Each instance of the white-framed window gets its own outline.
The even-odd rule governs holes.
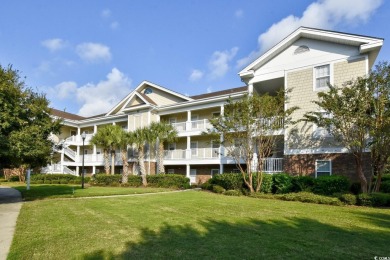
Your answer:
[[[167,173],[170,174],[174,174],[175,173],[174,169],[167,169]]]
[[[168,146],[168,150],[173,151],[171,150],[176,150],[176,143],[169,143]]]
[[[194,141],[190,143],[191,155],[196,156],[198,155],[198,142],[196,141]]]
[[[332,75],[331,70],[332,72],[332,68],[331,64],[327,64],[323,65],[314,67],[314,80],[313,78],[314,84],[314,90],[320,90],[327,89],[328,87],[328,83],[331,84],[332,84]]]
[[[213,176],[219,174],[219,169],[211,169],[211,176]]]
[[[71,130],[70,132],[70,136],[76,136],[77,132],[76,130]]]
[[[331,132],[332,126],[328,127],[319,127],[318,125],[314,124],[313,125],[313,137],[316,138],[332,137]],[[328,113],[324,111],[319,112],[321,113],[323,118],[331,118],[333,117],[332,114]]]
[[[220,144],[217,142],[213,141],[211,142],[212,154],[212,158],[218,158],[219,156],[219,150]]]
[[[88,150],[86,148],[84,151],[85,156],[87,153],[88,155]]]
[[[332,164],[331,160],[316,160],[315,165],[315,178],[322,176],[327,176],[332,175]]]
[[[169,123],[172,124],[176,123],[176,118],[169,118]]]

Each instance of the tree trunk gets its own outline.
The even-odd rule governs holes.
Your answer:
[[[159,145],[158,163],[158,173],[160,173],[165,174],[165,168],[163,162],[164,164],[164,146],[162,142],[160,142]]]
[[[104,149],[104,157],[105,165],[104,167],[106,175],[109,175],[110,171],[110,165],[108,151],[107,149]]]
[[[146,187],[147,185],[146,173],[144,161],[144,151],[142,146],[141,146],[138,152],[138,160],[140,168],[141,175],[142,179],[143,186]]]
[[[115,173],[115,150],[111,150],[111,175],[114,175]]]
[[[356,155],[355,153],[356,168],[356,172],[358,177],[360,181],[361,187],[363,193],[367,193],[367,180],[364,174],[363,170],[363,166],[362,153],[357,153]]]
[[[122,149],[121,153],[123,168],[122,179],[122,183],[128,183],[128,179],[129,171],[128,173],[129,166],[127,158],[127,151],[126,149]]]
[[[261,160],[259,160],[258,164],[259,164],[258,168],[259,172],[258,170],[257,175],[256,192],[262,191],[261,190],[261,189],[263,178],[263,170],[262,172],[263,166],[263,161]]]

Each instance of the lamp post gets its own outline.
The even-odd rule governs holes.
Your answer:
[[[81,133],[82,140],[82,144],[83,142],[82,147],[82,189],[84,189],[84,154],[85,156],[84,147],[84,142],[86,138],[86,134],[84,130],[82,134]]]

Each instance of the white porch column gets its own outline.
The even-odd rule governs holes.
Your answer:
[[[222,143],[224,140],[223,132],[220,136],[220,142],[221,144],[219,148],[219,157],[221,161],[224,156],[224,148],[222,144]],[[224,112],[224,105],[221,105],[221,112],[220,110],[221,116],[223,116]],[[221,165],[222,167],[222,164]]]
[[[75,158],[78,163],[80,160],[80,147],[81,146],[77,145],[77,151],[76,149],[77,155],[77,157]]]
[[[64,153],[65,149],[64,147],[61,151],[61,173],[63,174],[64,173],[63,169],[64,157]]]
[[[96,173],[96,166],[93,166],[92,169],[92,174],[95,175]]]
[[[190,165],[188,164],[186,164],[186,177],[189,178],[190,178]]]
[[[94,134],[98,133],[97,132],[97,125],[95,123],[94,128]]]
[[[223,164],[221,162],[220,166],[219,173],[222,174],[224,170]]]
[[[127,129],[128,132],[130,132],[130,125],[131,127],[130,120],[130,115],[128,115]]]
[[[116,125],[116,122],[113,122],[112,125]]]
[[[79,166],[76,166],[76,174],[77,176],[81,176],[79,170]]]
[[[191,130],[192,126],[191,121],[191,112],[189,109],[187,112],[186,130],[188,130],[186,131]]]
[[[149,110],[147,115],[148,125],[150,125],[151,121],[151,111]]]
[[[253,84],[251,83],[249,84],[248,85],[248,91],[249,95],[252,95],[253,93]]]

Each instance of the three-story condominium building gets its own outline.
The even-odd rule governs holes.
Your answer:
[[[339,86],[349,80],[366,75],[372,67],[383,43],[383,39],[372,37],[300,27],[241,71],[238,74],[246,86],[189,97],[147,81],[142,82],[111,110],[104,114],[86,118],[53,109],[53,116],[63,118],[62,134],[56,137],[57,142],[62,141],[64,146],[53,159],[53,163],[45,170],[49,172],[57,172],[81,174],[81,158],[84,153],[86,173],[93,174],[103,171],[103,153],[101,148],[90,144],[89,141],[99,128],[108,124],[117,124],[128,132],[147,125],[152,122],[164,120],[169,122],[177,129],[179,137],[176,143],[167,144],[165,148],[164,163],[167,172],[186,175],[194,183],[202,182],[216,174],[236,171],[235,161],[228,156],[224,148],[201,134],[211,126],[208,119],[224,113],[224,105],[229,97],[236,101],[251,93],[275,93],[280,90],[291,89],[285,107],[294,106],[301,108],[292,115],[294,120],[301,119],[306,112],[320,110],[312,101],[316,100],[318,91],[327,91],[328,83]],[[290,173],[317,176],[338,172],[352,175],[354,171],[354,163],[347,150],[335,142],[325,129],[320,128],[315,125],[301,122],[296,125],[285,125],[281,122],[281,129],[272,134],[278,135],[279,141],[271,158],[265,158],[264,171],[270,173],[286,171]],[[156,167],[152,149],[148,149],[145,166],[148,172],[154,175]],[[118,154],[115,171],[120,172],[122,162]],[[85,145],[83,151],[81,135],[86,132]],[[134,160],[135,151],[129,149],[130,160]]]

